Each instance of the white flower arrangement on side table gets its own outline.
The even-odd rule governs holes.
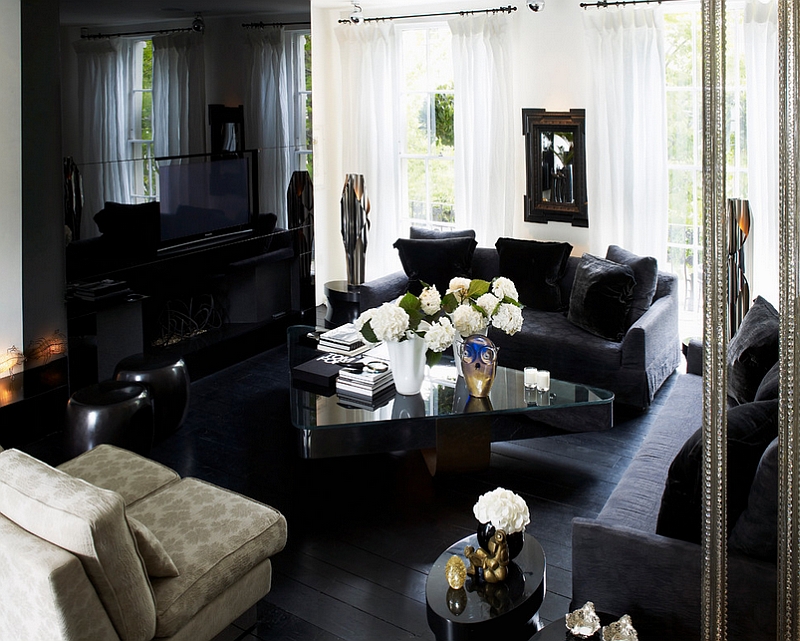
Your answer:
[[[530,522],[530,513],[527,504],[520,496],[509,490],[501,488],[496,489],[481,495],[473,508],[474,517],[482,524],[491,524],[495,529],[502,530],[508,535],[523,531]]]
[[[491,325],[510,335],[517,333],[522,327],[523,318],[516,288],[510,279],[503,277],[495,278],[491,283],[485,280],[456,277],[451,280],[447,291],[441,302],[442,309],[451,316],[455,329],[463,337],[484,332]]]

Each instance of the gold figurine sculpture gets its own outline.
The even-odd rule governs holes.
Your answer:
[[[483,579],[488,583],[496,583],[504,581],[507,577],[508,573],[507,567],[510,561],[509,552],[505,532],[498,529],[488,543],[488,551],[481,548],[476,549],[471,546],[465,546],[464,555],[470,562],[470,566],[467,570],[467,574],[471,576],[479,575],[478,569],[482,569]]]

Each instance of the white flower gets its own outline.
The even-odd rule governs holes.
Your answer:
[[[393,303],[383,303],[381,306],[375,309],[371,317],[371,325],[376,337],[381,341],[398,341],[404,338],[409,325],[409,318],[407,313],[400,307]]]
[[[518,293],[514,283],[509,279],[505,277],[497,277],[492,284],[492,293],[501,300],[508,298],[518,302]]]
[[[523,531],[530,522],[530,515],[528,507],[524,500],[516,494],[503,488],[498,488],[479,497],[473,509],[474,516],[480,523],[490,523],[498,530],[502,529],[507,534]]]
[[[499,299],[491,293],[485,293],[477,299],[476,303],[485,313],[485,315],[491,317],[495,312],[498,305],[501,301],[501,299]]]
[[[498,328],[508,334],[513,335],[521,329],[523,321],[522,310],[516,306],[509,303],[502,303],[497,310],[491,321],[493,326]]]
[[[464,337],[481,332],[487,327],[487,319],[478,311],[468,304],[463,305],[458,305],[451,316],[456,330]]]
[[[422,311],[429,316],[436,314],[441,309],[441,296],[435,286],[433,286],[424,288],[419,297]]]
[[[431,324],[424,337],[426,348],[436,352],[441,352],[448,348],[453,342],[455,335],[455,328],[447,317],[441,317],[439,320]]]
[[[377,308],[370,308],[361,313],[354,321],[354,325],[357,331],[361,332],[363,327],[372,317]]]
[[[471,281],[469,278],[460,277],[456,277],[450,280],[447,292],[445,293],[452,293],[460,304],[467,296],[470,287]]]

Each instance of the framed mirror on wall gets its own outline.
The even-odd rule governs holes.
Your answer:
[[[523,133],[525,137],[526,169],[526,193],[524,203],[524,218],[526,222],[547,223],[551,221],[569,223],[577,227],[588,227],[588,206],[586,189],[585,138],[585,109],[575,109],[565,112],[548,112],[543,109],[523,109]]]

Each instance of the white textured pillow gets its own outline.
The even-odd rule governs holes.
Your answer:
[[[156,625],[155,598],[132,534],[125,517],[124,501],[118,493],[102,489],[55,469],[20,451],[11,448],[0,455],[0,513],[27,531],[74,554],[79,558],[121,641],[149,641],[155,635]]]
[[[127,516],[128,523],[135,538],[139,552],[146,566],[147,574],[151,577],[174,577],[179,576],[179,571],[159,540],[144,524],[131,516]]]

